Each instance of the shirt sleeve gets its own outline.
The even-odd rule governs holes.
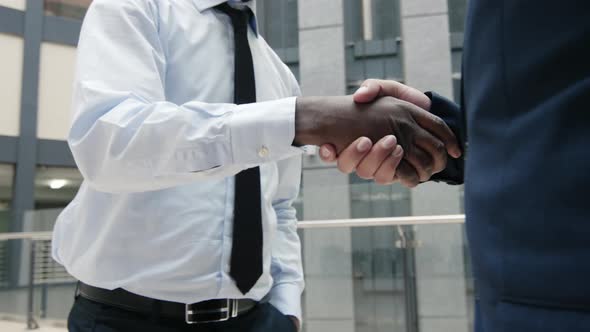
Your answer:
[[[272,248],[271,273],[274,281],[270,294],[269,302],[285,315],[295,316],[302,322],[301,295],[304,288],[304,278],[303,273],[300,240],[297,231],[297,222],[296,211],[293,205],[294,199],[298,198],[301,174],[301,156],[297,156],[278,162],[279,178],[279,188],[273,201],[273,205],[277,218],[277,234],[273,237]]]
[[[89,185],[98,190],[108,192],[132,192],[156,190],[211,178],[232,176],[244,169],[284,159],[299,154],[301,150],[291,146],[295,133],[295,98],[287,98],[273,101],[240,105],[207,103],[196,100],[179,105],[167,101],[165,95],[166,55],[160,41],[156,6],[149,1],[131,0],[95,0],[86,15],[78,48],[77,74],[74,85],[73,116],[68,142],[80,171]]]
[[[457,159],[448,156],[447,167],[442,172],[435,174],[431,177],[431,181],[442,182],[453,185],[459,185],[464,183],[464,161],[466,153],[466,133],[463,113],[459,105],[433,92],[427,92],[426,94],[432,101],[430,112],[444,120],[445,122],[451,129],[463,147],[463,155]]]

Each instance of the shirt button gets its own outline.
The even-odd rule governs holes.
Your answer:
[[[269,153],[269,149],[267,147],[263,146],[258,150],[258,153],[259,157],[264,158],[266,158],[267,157]]]

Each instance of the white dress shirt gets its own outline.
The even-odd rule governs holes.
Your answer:
[[[164,300],[189,303],[218,298],[236,298],[267,299],[283,313],[301,318],[300,297],[304,287],[300,243],[296,230],[296,215],[292,203],[298,195],[301,171],[301,149],[293,148],[295,97],[300,91],[294,76],[253,28],[248,31],[255,69],[257,104],[233,105],[234,50],[233,31],[229,17],[211,8],[224,0],[94,0],[83,23],[79,45],[73,104],[73,118],[68,141],[84,181],[77,195],[59,217],[54,231],[53,256],[75,277],[88,284],[108,289],[120,287],[137,294]],[[261,166],[263,230],[263,274],[251,291],[243,296],[229,275],[233,222],[234,174],[253,166]]]

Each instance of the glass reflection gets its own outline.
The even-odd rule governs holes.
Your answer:
[[[74,198],[82,182],[82,177],[78,170],[74,168],[66,168],[44,167],[38,167],[35,182],[35,210],[46,209],[63,208]]]

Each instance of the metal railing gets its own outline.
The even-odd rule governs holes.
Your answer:
[[[427,225],[434,224],[461,224],[465,222],[465,217],[462,213],[457,215],[421,216],[396,217],[376,218],[339,219],[327,220],[322,220],[302,221],[298,222],[298,229],[304,229],[333,228],[362,227],[395,226]],[[0,233],[0,241],[15,240],[50,240],[52,236],[52,231],[44,231],[42,232]]]
[[[0,245],[10,240],[19,240],[26,241],[30,246],[27,310],[27,329],[34,329],[38,328],[34,313],[34,291],[36,286],[42,286],[42,303],[46,294],[46,285],[68,282],[75,282],[74,278],[69,275],[64,268],[51,258],[51,231],[39,232],[0,233]],[[461,224],[465,222],[465,215],[440,215],[438,216],[419,216],[376,218],[342,219],[306,221],[301,221],[297,224],[299,229],[317,229],[340,228],[396,226],[401,240],[396,242],[396,248],[407,248],[419,246],[411,236],[407,236],[403,226],[454,224]]]
[[[397,226],[427,225],[436,224],[463,224],[465,220],[465,215],[441,215],[439,216],[418,216],[374,218],[342,219],[328,220],[306,221],[300,221],[297,227],[301,229],[334,228],[361,227]]]
[[[51,232],[22,232],[20,233],[4,233],[0,234],[0,243],[5,243],[10,240],[22,240],[29,245],[29,262],[27,284],[27,310],[26,323],[28,329],[36,329],[40,327],[35,319],[34,304],[35,286],[42,286],[41,305],[42,315],[46,308],[47,294],[47,286],[52,284],[77,281],[73,277],[68,274],[64,267],[58,264],[51,256]],[[8,271],[4,271],[3,274],[8,274]]]

